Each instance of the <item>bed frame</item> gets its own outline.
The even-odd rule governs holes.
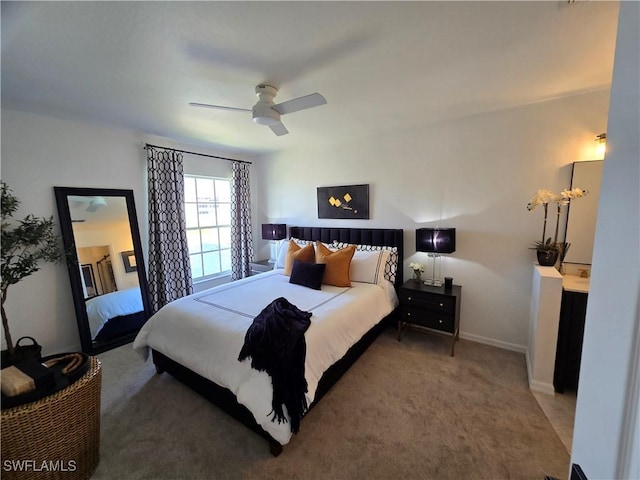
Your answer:
[[[105,323],[93,340],[98,348],[102,344],[124,336],[128,336],[134,338],[140,329],[144,324],[148,318],[144,310],[131,314],[118,316],[110,319]]]
[[[249,410],[238,402],[231,391],[181,365],[158,351],[152,350],[153,360],[157,373],[167,372],[267,440],[272,456],[279,456],[284,447],[258,424]],[[372,229],[309,227],[290,227],[290,236],[309,241],[319,240],[325,243],[330,243],[334,240],[347,243],[397,247],[399,259],[395,285],[397,289],[403,282],[403,229]],[[314,400],[308,409],[311,410],[330,389],[364,352],[386,326],[393,313],[375,326],[347,351],[345,355],[326,371],[319,382]]]

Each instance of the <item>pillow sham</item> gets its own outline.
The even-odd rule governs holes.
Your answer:
[[[290,240],[289,243],[285,261],[284,272],[285,275],[290,275],[293,267],[294,260],[298,260],[304,262],[313,263],[315,259],[315,254],[313,244],[309,242],[305,247],[301,247],[292,240]]]
[[[351,261],[350,274],[350,281],[355,282],[378,284],[384,280],[385,268],[389,254],[389,250],[369,251],[356,251]]]
[[[294,260],[290,278],[290,283],[303,286],[317,290],[321,290],[321,287],[324,273],[326,268],[326,264],[307,263],[296,259]]]
[[[337,251],[333,251],[328,248],[321,242],[316,242],[315,259],[316,263],[325,263],[326,267],[323,278],[323,283],[340,287],[351,287],[350,276],[350,267],[351,261],[356,249],[355,245],[350,245]]]
[[[357,251],[388,251],[389,255],[385,267],[384,278],[395,284],[396,278],[397,267],[399,259],[397,247],[366,245],[359,244],[355,245]],[[334,241],[333,247],[338,248],[343,248],[350,244],[343,242]]]

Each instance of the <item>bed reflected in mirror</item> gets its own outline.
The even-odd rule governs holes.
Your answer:
[[[80,337],[83,351],[92,354],[107,350],[131,341],[149,316],[150,312],[146,277],[132,190],[124,190],[54,187],[63,239],[67,255],[69,272]]]

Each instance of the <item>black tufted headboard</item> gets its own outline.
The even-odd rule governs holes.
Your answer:
[[[395,286],[399,287],[403,282],[403,229],[350,228],[312,227],[302,227],[294,226],[290,228],[290,236],[304,240],[314,241],[319,240],[325,243],[331,243],[335,240],[348,243],[381,246],[397,247],[398,251],[398,262]]]

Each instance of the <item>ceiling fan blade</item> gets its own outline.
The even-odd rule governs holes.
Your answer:
[[[283,102],[272,106],[273,109],[282,115],[322,105],[327,103],[326,99],[319,93],[315,93]]]
[[[285,135],[289,133],[285,126],[281,123],[278,123],[273,125],[269,125],[269,126],[274,133],[278,136],[280,136]]]
[[[199,107],[215,109],[229,110],[236,111],[241,111],[252,112],[252,110],[243,108],[217,105],[206,104],[193,102],[190,102],[189,105],[195,107]]]

